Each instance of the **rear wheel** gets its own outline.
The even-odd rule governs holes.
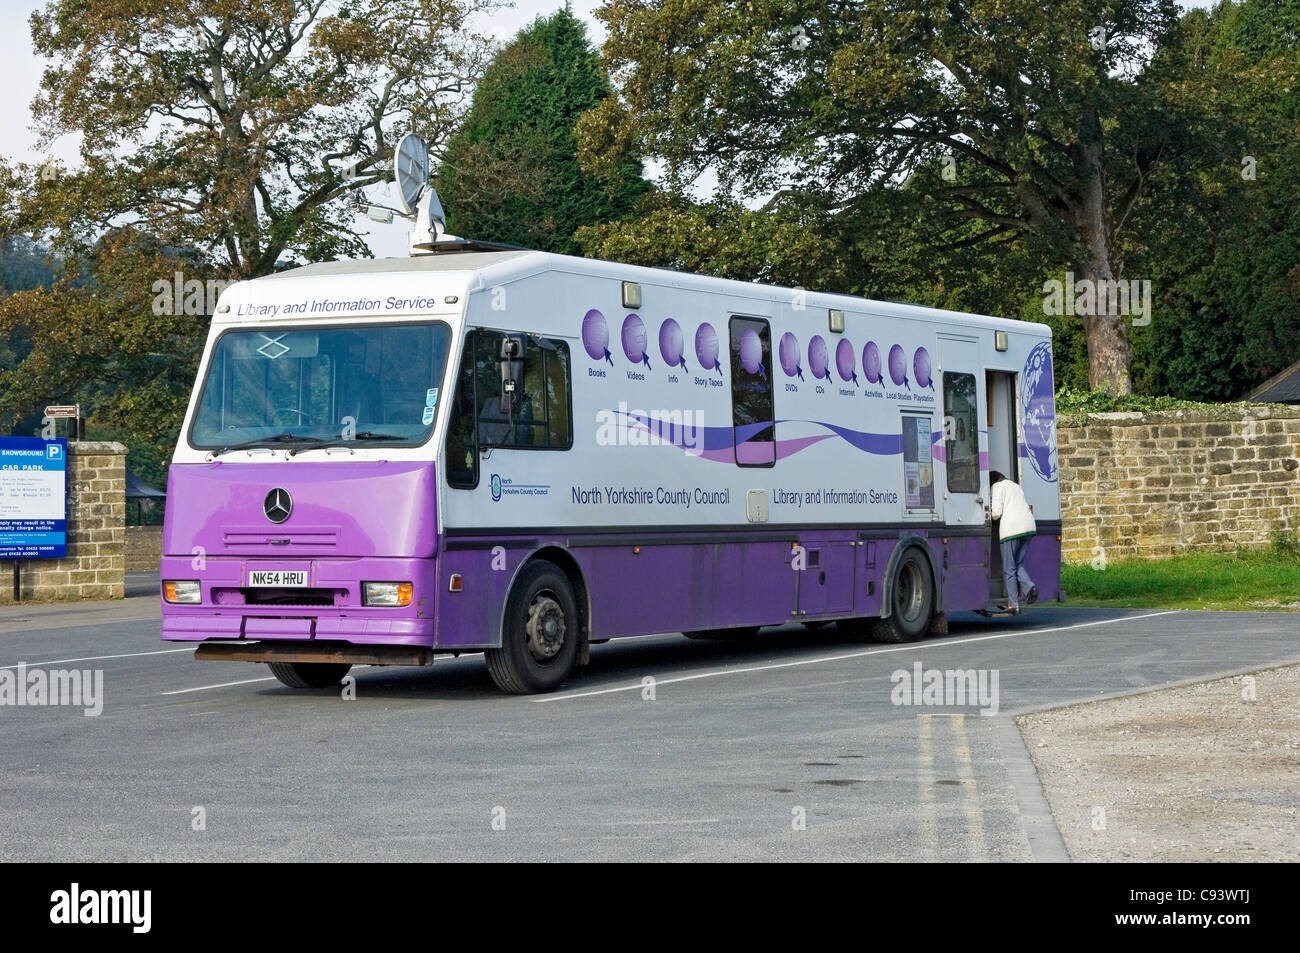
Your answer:
[[[525,565],[507,601],[500,648],[486,650],[485,655],[489,672],[495,684],[501,691],[512,694],[544,693],[556,690],[569,675],[575,662],[580,633],[577,605],[568,579],[558,567],[549,562],[539,561]]]
[[[873,621],[872,636],[878,642],[899,643],[916,641],[923,637],[929,629],[934,609],[934,595],[933,576],[928,560],[918,547],[913,546],[904,551],[894,571],[891,582],[891,616]]]
[[[327,688],[337,686],[352,666],[347,663],[294,663],[272,662],[267,664],[275,677],[283,684],[292,688]]]
[[[755,626],[718,629],[685,631],[681,634],[693,640],[716,641],[747,641],[754,638],[758,633],[761,627]]]

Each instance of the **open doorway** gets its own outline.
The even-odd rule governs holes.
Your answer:
[[[988,434],[988,464],[990,472],[999,471],[1012,481],[1019,482],[1019,445],[1016,406],[1016,373],[986,370],[987,417],[986,422]],[[992,601],[1004,602],[1007,596],[1003,576],[997,522],[992,524],[989,597]]]

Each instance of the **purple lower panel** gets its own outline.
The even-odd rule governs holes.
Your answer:
[[[945,544],[942,537],[931,543],[938,546],[938,562],[942,579],[942,608],[948,612],[984,608],[989,601],[990,581],[990,534],[978,535],[949,535]]]
[[[639,555],[632,544],[591,548],[576,554],[593,593],[592,628],[594,638],[737,626],[778,624],[794,619],[795,597],[794,574],[789,563],[791,542],[713,543],[670,545],[642,545]]]
[[[521,564],[534,548],[506,548],[507,539],[483,543],[472,549],[444,548],[438,560],[438,590],[437,644],[439,648],[483,648],[499,646],[502,614],[510,585]],[[460,575],[463,584],[460,592],[449,592],[450,579],[455,574]]]
[[[1054,601],[1059,597],[1060,586],[1061,542],[1055,534],[1040,534],[1031,541],[1026,559],[1026,563],[1030,576],[1038,589],[1039,602]]]
[[[371,557],[347,559],[277,559],[214,557],[204,560],[202,569],[196,569],[190,557],[164,557],[161,566],[161,580],[199,579],[203,603],[196,605],[162,604],[162,639],[172,641],[201,641],[207,639],[311,639],[348,641],[360,644],[434,645],[437,592],[434,559],[395,559]],[[246,604],[248,572],[264,570],[307,571],[307,588],[332,592],[333,605]],[[400,609],[362,606],[362,583],[369,581],[412,582],[415,591],[412,605]]]

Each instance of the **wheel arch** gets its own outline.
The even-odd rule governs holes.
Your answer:
[[[578,665],[586,665],[591,633],[591,595],[581,568],[574,556],[566,549],[557,545],[547,545],[531,552],[516,566],[507,590],[507,601],[524,567],[535,562],[547,562],[553,564],[565,575],[573,589],[574,599],[578,610],[580,642],[578,648]],[[505,602],[498,623],[498,642],[504,630],[505,617]]]
[[[887,563],[883,574],[880,618],[887,618],[892,614],[893,594],[895,572],[905,553],[910,549],[919,549],[926,560],[931,572],[934,608],[936,614],[943,611],[943,588],[933,554],[930,548],[929,539],[919,533],[908,533],[899,539]]]

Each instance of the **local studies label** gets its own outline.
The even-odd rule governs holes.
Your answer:
[[[41,438],[0,437],[0,558],[62,557],[66,555],[66,475],[67,441],[63,439],[46,440]]]

